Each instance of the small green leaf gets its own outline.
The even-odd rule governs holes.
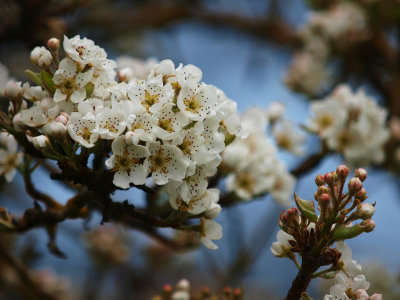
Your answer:
[[[32,70],[25,70],[25,74],[35,83],[36,83],[36,84],[41,86],[42,85],[40,73],[36,73],[31,71]]]
[[[172,107],[172,111],[175,113],[179,112],[180,111],[177,105],[176,104]]]
[[[318,221],[318,217],[315,213],[315,209],[313,204],[309,201],[302,199],[299,197],[294,193],[294,196],[296,204],[298,208],[302,215],[303,215],[308,219],[314,222]]]
[[[41,70],[41,79],[44,86],[51,94],[54,94],[56,88],[55,87],[52,77],[52,75],[45,70]]]
[[[364,232],[365,232],[365,227],[360,224],[357,224],[353,226],[347,226],[343,224],[341,225],[340,225],[336,228],[335,229],[333,233],[334,238],[338,240],[350,239],[355,237],[359,235]]]
[[[300,124],[300,128],[306,132],[310,134],[316,134],[318,133],[314,130],[303,124]]]

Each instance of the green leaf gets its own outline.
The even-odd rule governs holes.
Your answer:
[[[350,239],[355,237],[359,235],[364,232],[365,232],[365,227],[360,224],[357,224],[353,226],[347,226],[343,224],[341,225],[340,225],[336,228],[335,229],[333,233],[334,238],[338,240]]]
[[[294,196],[296,204],[298,208],[302,215],[303,215],[308,219],[314,222],[318,221],[318,217],[315,213],[315,209],[313,204],[309,201],[302,199],[295,194],[297,193],[294,193]]]
[[[36,83],[36,84],[41,86],[42,84],[40,73],[36,73],[31,71],[32,70],[25,70],[25,74],[35,83]]]
[[[44,87],[52,94],[54,94],[56,88],[55,87],[52,77],[52,75],[45,70],[41,70],[41,79]]]

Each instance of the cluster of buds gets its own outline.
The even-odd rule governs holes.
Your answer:
[[[169,284],[164,285],[162,295],[157,295],[151,298],[151,300],[191,300],[189,299],[198,300],[239,300],[243,299],[244,295],[243,289],[236,288],[234,290],[230,287],[225,287],[222,292],[220,297],[211,293],[210,288],[206,286],[202,288],[200,292],[195,294],[191,295],[190,290],[190,282],[185,279],[181,279],[177,284],[175,289]]]
[[[294,247],[292,251],[298,252],[302,253],[308,251],[312,248],[321,250],[332,245],[335,241],[353,238],[364,232],[370,232],[374,229],[375,224],[371,219],[375,210],[375,204],[363,203],[367,198],[366,191],[363,187],[363,182],[367,177],[367,172],[360,168],[355,171],[354,176],[348,182],[348,193],[343,192],[347,178],[349,174],[349,168],[344,165],[340,165],[336,171],[329,172],[324,175],[318,174],[315,181],[318,188],[314,195],[319,215],[317,215],[315,202],[302,199],[295,194],[294,197],[298,208],[292,208],[282,212],[279,219],[279,224],[283,231],[292,236],[295,241],[288,241]],[[362,221],[356,224],[351,222]]]
[[[277,237],[278,241],[273,244],[271,248],[272,253],[278,257],[286,257],[291,259],[300,267],[296,256],[298,252],[302,259],[301,271],[309,273],[302,276],[306,283],[302,286],[306,288],[310,280],[317,276],[332,277],[336,275],[348,282],[345,292],[339,294],[332,290],[331,295],[326,299],[355,299],[352,294],[362,288],[366,290],[370,284],[365,281],[365,276],[361,275],[361,266],[351,259],[351,250],[342,241],[353,238],[364,232],[371,232],[376,225],[371,219],[375,210],[375,204],[364,203],[367,198],[366,190],[362,186],[367,177],[367,171],[361,168],[356,170],[353,177],[348,180],[348,190],[345,194],[344,190],[349,174],[349,167],[340,164],[335,171],[329,172],[324,175],[320,174],[316,176],[315,182],[318,187],[314,195],[314,200],[304,200],[294,194],[297,207],[285,210],[280,214],[279,223],[282,230],[278,232]],[[327,269],[317,273],[318,268],[325,265],[332,265]],[[352,283],[358,282],[362,279],[365,283],[361,288]],[[347,297],[345,298],[332,298],[332,296]],[[343,283],[340,287],[345,286]]]

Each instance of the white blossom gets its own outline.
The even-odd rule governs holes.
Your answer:
[[[13,136],[6,132],[0,132],[0,175],[5,178],[7,182],[11,182],[15,175],[17,166],[21,163],[23,155],[22,152],[18,152],[17,143]]]
[[[36,47],[32,50],[31,55],[30,57],[32,62],[33,62],[37,65],[42,68],[48,69],[52,65],[53,59],[53,58],[49,50],[42,46],[43,47]]]
[[[208,248],[212,250],[217,250],[218,246],[214,243],[213,244],[212,240],[218,240],[222,238],[222,229],[221,225],[214,221],[205,218],[201,218],[200,220],[201,222],[200,241]]]
[[[292,253],[291,251],[292,247],[289,243],[290,240],[295,240],[292,236],[280,229],[277,233],[276,235],[277,241],[273,243],[270,249],[273,255],[277,257],[287,257]]]

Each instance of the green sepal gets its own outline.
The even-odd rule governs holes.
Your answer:
[[[224,143],[225,141],[225,146],[227,146],[233,142],[235,140],[236,136],[236,135],[231,134],[227,134],[225,137]]]
[[[312,203],[309,201],[302,199],[299,197],[294,193],[294,196],[296,204],[298,208],[302,215],[313,222],[315,222],[318,220],[318,216],[315,213],[315,209]]]
[[[36,73],[31,71],[32,70],[25,70],[24,73],[36,84],[41,86],[42,84],[40,73]]]
[[[94,84],[92,82],[88,82],[85,87],[86,91],[86,96],[87,98],[90,97],[94,90]]]
[[[357,224],[353,226],[347,226],[342,224],[338,226],[338,227],[334,229],[333,234],[334,238],[338,240],[350,239],[355,237],[359,235],[364,232],[365,232],[365,227],[360,224]]]
[[[45,70],[41,70],[41,78],[43,86],[52,94],[54,94],[56,88],[55,87],[52,77],[52,75]]]

